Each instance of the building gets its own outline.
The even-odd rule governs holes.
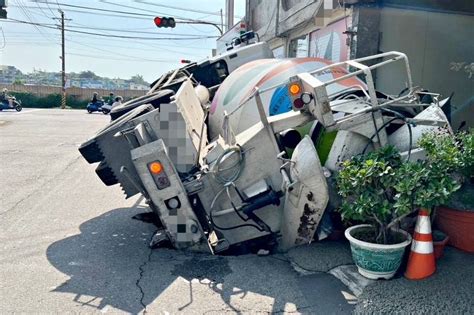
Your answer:
[[[276,58],[291,57],[319,57],[332,60],[336,62],[394,50],[406,53],[410,61],[412,77],[415,84],[429,90],[439,92],[445,97],[449,96],[454,92],[453,103],[456,110],[464,112],[458,116],[470,116],[474,120],[474,43],[473,39],[474,21],[474,1],[470,0],[447,1],[442,0],[262,0],[247,0],[246,21],[249,28],[257,32],[261,40],[269,42]],[[404,82],[400,78],[402,72],[397,69],[386,69],[375,73],[376,87],[389,93],[398,94],[405,86],[394,86],[392,82]]]
[[[130,82],[129,87],[130,90],[149,90],[150,87],[148,85],[140,84],[132,82]]]
[[[3,84],[9,84],[13,83],[16,79],[20,79],[24,76],[20,70],[13,66],[4,65],[0,65],[0,83]]]

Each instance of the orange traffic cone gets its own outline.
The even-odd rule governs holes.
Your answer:
[[[436,269],[434,252],[433,251],[433,243],[430,220],[428,211],[424,209],[420,209],[418,215],[409,258],[406,272],[405,273],[405,277],[411,280],[418,280],[426,278],[433,274]]]

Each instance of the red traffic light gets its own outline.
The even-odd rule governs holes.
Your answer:
[[[166,28],[171,27],[169,28],[174,28],[176,25],[175,19],[172,17],[155,17],[154,20],[155,25],[160,28],[162,27]]]
[[[155,17],[154,20],[154,22],[157,27],[161,27],[162,19],[161,17]]]

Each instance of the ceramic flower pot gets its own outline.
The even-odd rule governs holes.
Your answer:
[[[365,224],[349,227],[345,232],[345,236],[350,241],[352,256],[360,274],[369,279],[388,279],[392,278],[400,266],[401,264],[405,249],[411,242],[412,238],[408,233],[402,230],[396,231],[396,233],[400,233],[403,237],[404,241],[400,243],[387,245],[371,243],[360,240],[354,237],[355,232],[365,229],[370,229],[371,225]]]

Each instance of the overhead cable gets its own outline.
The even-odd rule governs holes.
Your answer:
[[[82,31],[77,30],[65,29],[65,31],[73,33],[85,34],[95,36],[108,37],[128,39],[133,39],[150,40],[154,41],[155,40],[178,40],[176,41],[185,40],[192,40],[205,39],[218,38],[218,36],[201,36],[195,35],[197,36],[179,37],[150,37],[130,36],[122,35],[108,34],[92,32]],[[9,18],[8,20],[13,21],[19,23],[26,24],[48,28],[53,29],[57,29],[57,27],[50,26],[46,24],[40,23],[31,22],[19,20]]]

